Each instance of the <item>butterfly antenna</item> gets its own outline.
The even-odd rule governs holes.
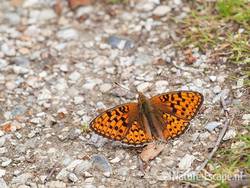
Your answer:
[[[121,83],[114,82],[115,85],[120,87],[125,90],[129,91],[131,93],[138,93],[137,89],[133,88],[135,89],[132,90],[128,88],[123,85],[119,84]],[[134,90],[135,90],[135,91],[134,92]]]

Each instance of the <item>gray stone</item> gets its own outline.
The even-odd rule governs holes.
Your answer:
[[[214,93],[217,94],[221,92],[221,87],[217,85],[217,86],[214,87],[213,90]]]
[[[79,38],[79,34],[77,30],[73,28],[66,28],[68,29],[63,29],[59,31],[58,30],[57,37],[64,40],[77,40]]]
[[[161,93],[166,92],[169,85],[168,81],[164,80],[158,80],[160,81],[156,81],[155,85],[157,92],[157,93]]]
[[[25,0],[23,3],[23,7],[26,8],[31,7],[35,5],[40,4],[40,0]]]
[[[208,131],[212,132],[214,129],[221,125],[221,123],[219,122],[214,121],[212,122],[207,123],[205,127]]]
[[[16,13],[12,12],[7,12],[9,13],[5,13],[4,16],[5,19],[9,24],[14,25],[18,25],[19,24],[21,20],[20,16]]]
[[[66,188],[66,184],[64,182],[60,181],[51,181],[46,184],[47,186],[45,187],[52,188]]]
[[[13,71],[17,74],[25,74],[30,72],[30,69],[26,68],[27,67],[17,66],[13,65],[12,67]]]
[[[31,173],[26,173],[22,174],[18,176],[13,178],[11,182],[13,184],[24,184],[28,181],[27,180],[32,178],[33,177]]]
[[[112,168],[110,164],[106,158],[102,155],[94,155],[91,157],[92,163],[93,161],[93,166],[99,170],[100,170],[104,173],[105,173],[104,175],[108,177],[108,173],[110,177],[110,175],[112,172]]]
[[[26,185],[19,185],[18,188],[30,188],[30,186]]]
[[[23,115],[26,111],[27,109],[28,108],[22,105],[17,105],[16,107],[15,105],[11,112],[11,116],[14,117],[19,115]]]
[[[84,100],[85,99],[81,96],[75,96],[74,98],[74,102],[77,106],[77,104],[82,104]]]
[[[7,167],[12,161],[12,159],[8,158],[4,158],[3,162],[1,164],[2,167]]]
[[[45,88],[41,90],[39,94],[37,100],[38,98],[38,101],[46,100],[51,99],[52,96],[50,91],[47,89]]]
[[[80,17],[84,15],[88,15],[92,13],[94,10],[93,6],[81,6],[83,7],[79,7],[76,11],[76,17]]]
[[[152,84],[148,82],[143,82],[145,83],[142,83],[137,86],[137,90],[140,92],[145,92],[150,88]]]
[[[226,95],[227,97],[230,91],[229,89],[223,89],[222,91],[213,98],[213,103],[219,102],[221,99],[221,97],[224,97],[225,99]]]
[[[1,137],[0,138],[0,147],[4,146],[6,139],[7,138],[3,136]]]
[[[215,82],[217,78],[218,77],[211,75],[213,76],[209,76],[209,79],[213,82]]]
[[[0,187],[3,188],[9,188],[9,186],[8,186],[3,178],[0,178]]]
[[[117,156],[118,157],[113,158],[115,159],[110,160],[111,163],[117,163],[121,161],[121,158]]]
[[[1,51],[7,56],[15,56],[16,55],[16,51],[15,47],[6,43],[3,43],[1,46]]]
[[[58,180],[62,180],[63,181],[67,180],[67,179],[69,172],[64,168],[57,174],[56,179]]]
[[[55,19],[57,16],[54,10],[52,9],[45,9],[41,10],[41,11],[39,15],[39,20],[42,21],[47,21],[48,20]]]
[[[8,152],[7,148],[5,147],[0,147],[0,154],[3,154]]]
[[[148,11],[146,12],[153,10],[155,6],[154,3],[150,2],[144,2],[142,3],[138,6],[137,6],[139,10]]]
[[[250,120],[250,114],[244,114],[242,117],[243,120]]]
[[[103,137],[96,134],[92,134],[90,139],[89,143],[93,144],[94,146],[98,148],[103,146],[107,141],[106,138]]]
[[[237,80],[236,88],[242,88],[244,85],[244,77],[240,78]]]
[[[81,87],[87,90],[93,90],[96,85],[101,84],[102,84],[103,81],[99,79],[90,79]]]
[[[87,160],[84,160],[82,161],[78,164],[75,166],[74,171],[77,175],[81,175],[84,174],[85,171],[89,170],[92,166],[92,162]]]
[[[120,167],[117,172],[118,174],[118,175],[126,177],[127,176],[129,172],[129,168],[127,167]]]
[[[77,159],[77,160],[72,161],[66,168],[68,171],[73,172],[73,171],[77,165],[78,165],[84,161],[82,160]]]
[[[195,156],[188,154],[184,154],[186,155],[182,158],[181,159],[178,165],[181,170],[186,170],[190,168],[193,162],[196,158]]]
[[[18,66],[29,67],[30,65],[30,61],[25,57],[19,56],[21,57],[18,57],[14,58],[13,63]]]
[[[69,79],[75,82],[76,81],[80,79],[81,75],[81,74],[76,71],[74,72],[73,72],[69,75]]]
[[[90,183],[86,183],[82,186],[85,188],[96,188],[96,186]]]
[[[7,61],[3,59],[0,59],[0,70],[8,65]]]
[[[105,93],[111,90],[112,86],[112,85],[108,83],[105,83],[100,86],[100,91],[103,93]]]
[[[6,171],[7,170],[1,169],[0,170],[0,178],[1,178],[5,175]],[[1,187],[1,186],[0,185],[0,187]]]
[[[114,36],[110,36],[107,40],[108,44],[113,48],[117,48],[121,50],[126,49],[130,49],[134,47],[134,45],[132,41],[131,40],[120,37]]]
[[[203,83],[204,83],[203,80],[199,79],[195,79],[197,80],[194,80],[194,84],[198,87],[202,87]]]
[[[15,132],[15,135],[17,139],[21,139],[22,138],[22,134],[18,133],[20,132]]]
[[[69,136],[68,134],[69,139],[73,140],[77,138],[81,135],[81,130],[79,129],[74,129],[76,128],[72,129],[69,131]]]
[[[229,140],[235,137],[236,135],[236,131],[233,129],[229,129],[225,134],[223,138],[224,142],[225,140]]]
[[[64,72],[68,72],[69,71],[68,64],[61,64],[59,68],[60,70]]]
[[[69,173],[68,175],[68,179],[73,182],[77,182],[78,181],[78,177],[73,173]]]
[[[161,16],[159,17],[164,16],[167,14],[171,11],[171,7],[165,5],[161,5],[157,7],[156,7],[153,12],[154,15],[157,16]]]

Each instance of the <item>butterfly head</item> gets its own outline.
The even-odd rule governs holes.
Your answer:
[[[147,98],[143,93],[139,92],[138,93],[138,100],[139,104],[144,104],[149,100]]]

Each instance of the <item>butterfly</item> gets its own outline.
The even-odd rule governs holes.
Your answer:
[[[132,145],[139,145],[157,140],[165,141],[184,133],[189,124],[191,119],[196,115],[203,102],[203,96],[201,93],[193,91],[175,91],[161,94],[148,98],[142,93],[138,91],[138,103],[132,102],[119,105],[105,111],[99,115],[90,122],[90,129],[100,135],[109,139]]]

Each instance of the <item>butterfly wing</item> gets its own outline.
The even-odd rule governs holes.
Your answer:
[[[133,122],[131,127],[128,132],[128,133],[124,138],[122,141],[124,143],[135,145],[139,145],[152,141],[153,138],[150,136],[146,134],[145,130],[142,129],[142,125],[137,120]]]
[[[171,92],[165,93],[158,95],[155,96],[150,99],[150,103],[153,107],[154,110],[155,108],[155,113],[157,118],[163,125],[163,136],[167,139],[172,138],[183,133],[189,124],[190,120],[196,115],[202,104],[203,100],[203,95],[198,92],[190,91],[177,91],[175,92]]]
[[[150,139],[146,134],[144,130],[143,131],[143,126],[139,123],[138,116],[139,111],[137,103],[127,103],[107,110],[98,116],[90,122],[90,128],[96,133],[100,135],[113,140],[120,141],[124,143],[136,145],[148,142]]]

